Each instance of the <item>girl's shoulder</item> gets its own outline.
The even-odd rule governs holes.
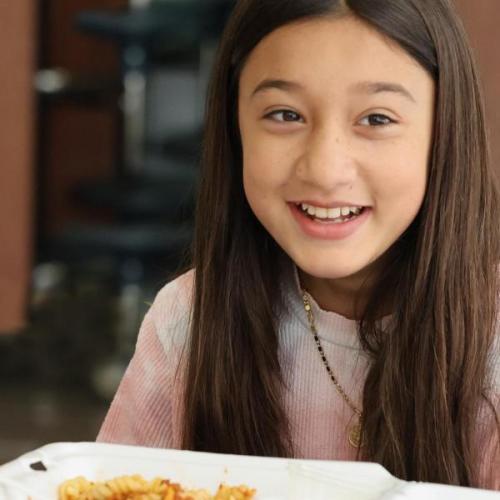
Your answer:
[[[153,324],[157,335],[160,341],[167,352],[174,347],[182,347],[186,340],[188,333],[192,307],[192,299],[194,283],[194,270],[192,269],[168,283],[158,292],[152,305],[147,314],[148,318]]]

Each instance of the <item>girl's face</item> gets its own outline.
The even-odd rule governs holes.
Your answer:
[[[377,269],[383,255],[408,227],[417,215],[424,197],[433,126],[434,82],[427,72],[398,46],[362,22],[352,17],[308,20],[279,28],[263,39],[251,53],[240,77],[238,112],[243,151],[243,174],[246,197],[257,218],[300,269],[312,277],[334,279],[347,278],[361,280],[368,270]]]

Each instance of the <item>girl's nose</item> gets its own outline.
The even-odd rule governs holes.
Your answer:
[[[357,172],[356,163],[353,157],[353,152],[347,137],[337,130],[325,129],[310,134],[304,149],[304,152],[297,165],[296,172],[297,176],[305,183],[309,184],[324,191],[331,191],[343,186],[351,186],[356,178]]]

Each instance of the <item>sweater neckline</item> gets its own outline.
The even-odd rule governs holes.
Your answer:
[[[311,295],[310,300],[315,320],[318,335],[321,340],[334,344],[340,347],[361,351],[362,350],[357,331],[357,321],[345,317],[337,313],[325,310],[321,308]],[[311,330],[305,313],[297,267],[292,263],[292,272],[286,273],[287,277],[287,283],[285,289],[285,295],[291,312],[307,331]]]

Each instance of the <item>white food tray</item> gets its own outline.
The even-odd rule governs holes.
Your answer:
[[[254,457],[147,448],[97,443],[54,443],[28,453],[11,462],[0,467],[0,500],[57,500],[57,486],[65,480],[81,475],[90,480],[106,480],[120,475],[142,474],[147,480],[159,475],[193,488],[206,488],[213,492],[222,481],[232,485],[245,484],[257,490],[256,500],[292,500],[315,499],[349,500],[430,499],[435,498],[441,500],[500,499],[499,493],[418,483],[406,483],[395,478],[379,465],[370,463],[296,460]],[[45,470],[38,470],[42,463]]]

